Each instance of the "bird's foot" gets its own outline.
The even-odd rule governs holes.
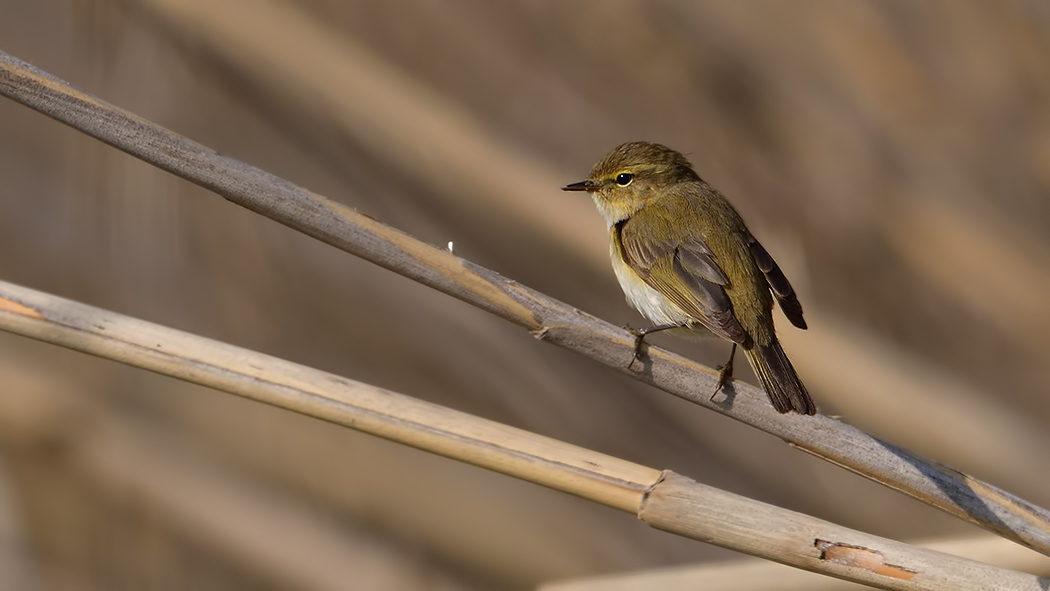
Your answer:
[[[715,389],[710,398],[712,401],[719,392],[733,380],[734,359],[735,359],[736,344],[734,342],[729,359],[726,364],[718,368],[719,372],[718,378]]]
[[[627,368],[631,368],[635,362],[641,357],[645,338],[649,333],[657,332],[679,327],[681,325],[673,324],[666,324],[653,326],[641,329],[635,329],[626,324],[623,328],[635,336],[634,352],[633,356]]]
[[[635,337],[633,355],[626,369],[630,369],[641,356],[644,343],[644,339],[647,333],[644,329],[635,329],[628,325],[624,325],[624,329],[630,333]]]

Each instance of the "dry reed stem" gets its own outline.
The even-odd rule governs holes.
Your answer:
[[[362,431],[559,490],[632,513],[652,527],[815,572],[884,589],[947,591],[973,587],[1006,591],[1045,590],[1050,580],[878,537],[701,484],[669,471],[660,471],[249,350],[135,319],[0,281],[0,328],[5,330],[193,382]]]
[[[248,350],[99,309],[0,281],[0,324],[5,330],[264,402],[493,470],[537,482],[558,490],[585,497],[625,511],[636,512],[643,495],[659,477],[661,472],[531,433]]]
[[[539,591],[630,591],[656,589],[663,591],[692,591],[700,588],[706,591],[749,591],[757,589],[775,589],[779,591],[856,591],[862,587],[857,584],[839,579],[817,577],[767,561],[754,559],[737,559],[729,561],[665,568],[600,576],[583,577],[550,582],[540,586]],[[1024,572],[1050,573],[1050,558],[991,535],[981,534],[968,537],[914,542],[913,545]]]
[[[919,457],[826,416],[808,417],[775,413],[761,390],[737,382],[726,398],[708,399],[715,386],[715,371],[658,348],[650,348],[641,371],[627,370],[634,338],[625,331],[440,249],[423,243],[395,229],[256,168],[220,154],[85,93],[13,57],[0,53],[0,93],[156,166],[213,191],[227,199],[327,243],[444,292],[529,329],[536,337],[578,352],[682,398],[727,415],[779,437],[801,449],[919,499],[960,518],[1045,553],[1050,553],[1050,513],[1006,492],[957,471]]]

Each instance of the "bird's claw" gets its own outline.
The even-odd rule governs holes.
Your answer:
[[[644,338],[647,333],[642,329],[635,329],[628,325],[624,325],[623,328],[635,337],[632,359],[627,366],[629,370],[637,360],[638,361],[642,354],[642,350],[644,343]]]
[[[712,401],[718,393],[724,389],[733,379],[733,374],[736,345],[734,343],[728,363],[718,368],[719,372],[718,378],[715,389],[710,398]]]

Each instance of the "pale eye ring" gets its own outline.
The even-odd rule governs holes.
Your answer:
[[[635,175],[631,173],[621,173],[616,176],[615,181],[619,186],[624,187],[628,186],[633,180]]]

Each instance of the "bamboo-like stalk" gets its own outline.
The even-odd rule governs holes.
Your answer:
[[[805,573],[763,560],[749,559],[736,559],[728,561],[577,578],[550,582],[539,587],[538,591],[633,591],[655,589],[663,591],[683,591],[701,589],[705,591],[740,591],[760,589],[775,589],[779,591],[857,591],[858,585],[838,579],[812,577]],[[914,545],[1015,570],[1039,573],[1050,573],[1050,559],[1006,540],[986,534],[961,538],[914,541]]]
[[[870,535],[698,483],[669,471],[661,471],[249,350],[103,310],[5,282],[0,282],[0,329],[136,366],[332,422],[559,490],[635,514],[652,527],[790,565],[882,589],[948,591],[969,588],[1010,591],[1044,591],[1050,580]]]
[[[0,328],[23,335],[203,385],[339,424],[405,444],[591,499],[625,511],[636,512],[645,492],[660,478],[660,471],[539,436],[531,433],[272,357],[0,281]]]
[[[93,97],[9,55],[0,53],[0,93],[156,166],[213,191],[227,199],[313,237],[472,304],[530,330],[538,338],[578,352],[675,395],[775,435],[797,447],[1034,549],[1050,554],[1050,512],[967,475],[915,455],[826,416],[781,415],[771,408],[761,390],[737,382],[729,389],[728,398],[709,399],[717,381],[715,371],[658,348],[649,348],[641,372],[627,369],[634,352],[632,334],[438,248],[428,245],[373,219],[242,162],[220,155],[190,140]]]

